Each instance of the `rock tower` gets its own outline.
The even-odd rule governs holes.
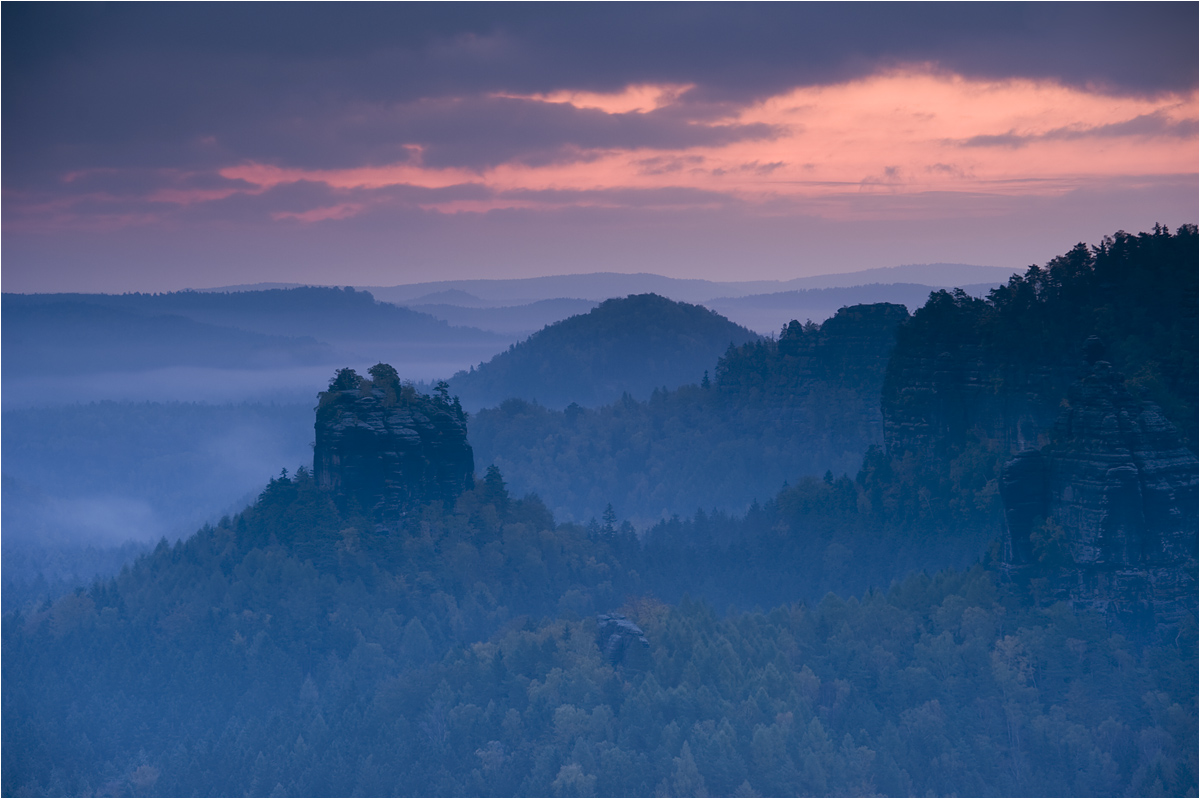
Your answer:
[[[402,385],[394,368],[380,363],[370,370],[371,379],[362,378],[349,369],[340,370],[327,391],[320,393],[315,426],[314,477],[320,486],[332,489],[343,506],[354,504],[363,512],[380,517],[396,517],[421,504],[433,501],[452,503],[463,490],[473,486],[474,458],[466,434],[466,417],[458,403],[447,396],[444,386],[432,396],[420,394],[410,385]]]

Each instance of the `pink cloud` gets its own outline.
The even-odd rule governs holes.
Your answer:
[[[306,223],[345,219],[390,202],[449,214],[484,213],[501,209],[562,208],[564,194],[575,193],[578,207],[620,207],[622,193],[671,188],[689,190],[700,208],[716,193],[767,214],[796,213],[843,219],[864,213],[862,204],[846,203],[847,195],[865,193],[892,196],[957,193],[967,196],[1054,196],[1107,180],[1196,174],[1197,93],[1152,97],[1116,96],[1035,80],[975,80],[912,67],[834,85],[799,88],[745,107],[723,109],[716,123],[769,126],[780,133],[773,137],[675,149],[610,148],[581,150],[576,157],[536,163],[513,161],[482,169],[427,166],[418,145],[401,143],[410,157],[402,163],[341,169],[309,169],[252,162],[233,164],[218,171],[219,177],[239,184],[195,188],[168,182],[143,198],[170,206],[189,206],[307,181],[358,194],[398,187],[429,189],[476,186],[487,196],[411,200],[355,198],[316,210],[271,212],[270,219]],[[520,96],[523,101],[561,104],[613,114],[686,113],[687,85],[636,85],[615,93],[573,92]],[[37,203],[20,208],[17,219],[38,217]],[[72,214],[60,206],[42,209],[60,221]],[[870,213],[889,215],[882,197]],[[62,178],[68,184],[94,172],[79,172]],[[102,203],[105,198],[89,192],[89,201]],[[136,216],[143,224],[153,211]]]
[[[545,94],[522,95],[518,94],[498,93],[494,96],[543,102],[568,104],[580,109],[595,109],[610,114],[635,113],[645,113],[675,104],[688,90],[695,88],[693,84],[638,84],[625,87],[621,91],[608,93],[564,90]]]

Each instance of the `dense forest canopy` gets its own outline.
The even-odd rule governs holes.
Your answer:
[[[896,357],[891,360],[882,402],[895,408],[898,424],[930,424],[940,445],[959,445],[973,432],[1005,440],[1020,413],[1052,422],[1067,386],[1078,374],[1085,341],[1093,335],[1105,346],[1106,356],[1136,392],[1159,405],[1196,451],[1197,397],[1197,255],[1197,228],[1186,224],[1174,234],[1159,225],[1152,233],[1130,234],[1119,232],[1092,247],[1081,244],[1042,267],[1034,266],[990,293],[987,299],[977,299],[960,292],[936,292],[899,332]],[[979,403],[974,416],[965,408],[956,418],[926,405],[906,409],[902,393],[937,359],[947,366],[974,370],[994,385],[994,393],[1019,407],[1005,415],[986,403]],[[902,450],[915,444],[899,428],[888,445]]]
[[[1086,349],[1097,348],[1094,358],[1109,359],[1126,389],[1161,408],[1194,455],[1196,448],[1197,279],[1198,243],[1196,226],[1185,225],[1173,234],[1162,226],[1136,235],[1119,232],[1092,247],[1081,244],[1042,267],[1033,266],[981,300],[959,292],[939,291],[900,328],[882,389],[885,447],[867,452],[860,478],[873,506],[885,508],[891,518],[946,528],[979,519],[1000,523],[1000,482],[1004,465],[1016,452],[1048,444],[1073,386],[1087,371]]]
[[[1187,795],[1196,782],[1196,646],[1193,625],[1166,639],[1138,645],[1060,604],[1043,609],[1018,586],[983,568],[909,577],[886,591],[719,617],[708,604],[683,597],[675,608],[651,598],[660,588],[654,556],[624,525],[592,529],[556,524],[537,498],[513,499],[495,470],[448,509],[431,505],[399,531],[378,532],[366,519],[344,517],[306,471],[274,480],[254,506],[171,547],[165,543],[114,580],[4,619],[4,794],[434,794],[633,795],[906,793]],[[596,611],[621,607],[649,641],[614,662],[597,644]],[[743,571],[724,581],[728,590],[755,584]],[[727,566],[716,556],[702,566],[718,580]]]

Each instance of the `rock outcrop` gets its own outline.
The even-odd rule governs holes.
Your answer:
[[[371,369],[372,380],[359,378],[352,370],[341,370],[328,391],[320,393],[315,426],[314,475],[319,485],[333,490],[341,503],[356,503],[361,511],[378,516],[396,516],[420,504],[435,501],[450,503],[465,489],[473,486],[474,462],[472,449],[467,441],[466,418],[458,404],[443,394],[431,397],[416,392],[412,386],[401,385],[394,369],[382,364]]]
[[[597,643],[604,655],[614,666],[623,664],[637,666],[640,655],[644,655],[649,650],[649,643],[641,629],[623,615],[614,613],[598,615]]]
[[[1088,364],[1084,376],[1072,386],[1047,446],[1022,452],[1005,467],[1001,483],[1007,526],[1006,559],[1013,567],[1034,572],[1049,580],[1052,593],[1077,605],[1116,614],[1169,623],[1196,607],[1197,461],[1156,405],[1135,398],[1108,362],[1100,359],[1100,344],[1092,339],[1086,347]]]

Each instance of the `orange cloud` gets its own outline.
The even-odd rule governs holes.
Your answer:
[[[479,183],[491,190],[491,199],[427,204],[423,207],[455,213],[538,206],[530,191],[585,192],[577,204],[608,204],[594,193],[672,187],[720,193],[771,212],[798,205],[812,213],[844,216],[847,194],[917,194],[925,192],[961,192],[973,195],[1053,195],[1104,179],[1196,174],[1197,94],[1152,98],[1114,96],[1031,80],[980,81],[911,68],[831,86],[800,88],[733,112],[721,122],[766,124],[783,132],[772,139],[675,150],[617,149],[589,152],[577,161],[539,165],[508,163],[481,171],[423,166],[418,148],[412,161],[389,166],[333,170],[290,169],[251,163],[220,170],[223,177],[247,181],[261,189],[298,180],[319,181],[338,189],[376,189],[400,185],[433,188]],[[644,113],[673,106],[686,113],[681,97],[689,86],[637,86],[616,93],[560,92],[521,99],[601,109],[609,113]]]

